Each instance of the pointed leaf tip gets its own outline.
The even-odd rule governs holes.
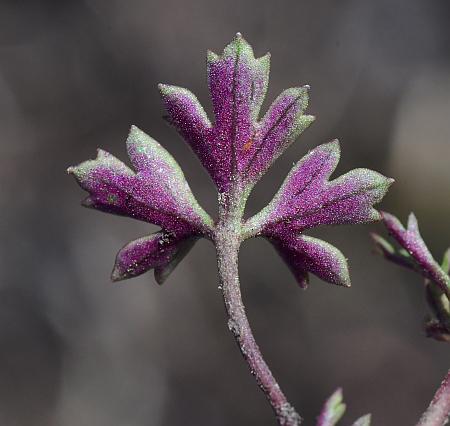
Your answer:
[[[371,414],[368,414],[358,419],[352,426],[370,426],[371,420]]]
[[[415,233],[419,232],[418,231],[418,222],[416,217],[414,213],[412,212],[411,212],[408,217],[407,227],[408,231]]]
[[[119,281],[130,278],[136,277],[152,269],[155,269],[155,277],[158,283],[162,284],[168,276],[189,251],[197,239],[189,236],[176,236],[172,234],[161,231],[145,237],[142,237],[127,244],[118,252],[111,277],[112,281]]]
[[[303,235],[291,236],[285,235],[281,237],[277,236],[268,237],[295,277],[300,287],[304,287],[307,282],[307,274],[311,273],[323,280],[329,283],[339,285],[345,287],[350,287],[351,283],[349,274],[347,261],[343,254],[335,247],[328,243],[319,239]]]
[[[112,282],[118,282],[123,280],[127,277],[121,275],[121,274],[118,267],[116,265],[113,269],[113,270],[110,277]]]
[[[372,232],[372,233],[369,234],[373,242],[378,253],[384,256],[387,254],[392,255],[395,253],[395,248],[385,239],[378,234]]]
[[[347,406],[343,402],[343,393],[341,388],[338,388],[328,399],[325,403],[317,422],[317,426],[334,426],[337,424],[344,414]]]

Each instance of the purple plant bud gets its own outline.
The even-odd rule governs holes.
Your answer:
[[[155,277],[158,283],[162,284],[168,275],[192,246],[195,240],[189,236],[177,236],[163,231],[144,237],[140,238],[129,243],[120,250],[117,255],[114,268],[111,277],[114,282],[141,275],[151,269],[155,268]],[[170,265],[171,265],[167,271],[161,272]]]
[[[382,215],[384,223],[390,233],[393,237],[409,254],[414,260],[423,275],[427,278],[435,282],[446,295],[450,298],[450,278],[447,274],[434,259],[428,248],[422,238],[419,231],[417,219],[413,213],[410,214],[406,230],[399,220],[394,216],[383,211]]]
[[[337,424],[344,414],[347,406],[343,402],[343,397],[342,390],[343,389],[339,388],[331,395],[325,403],[323,408],[317,421],[317,426],[334,426]]]
[[[214,134],[214,149],[220,151],[223,163],[218,171],[218,184],[220,192],[226,191],[233,177],[242,174],[250,151],[253,147],[259,112],[267,90],[270,65],[270,54],[256,60],[252,48],[239,33],[238,33],[232,42],[224,48],[223,54],[219,56],[212,52],[208,52],[207,63],[208,81],[215,119]]]
[[[127,216],[158,225],[169,231],[176,232],[185,232],[189,230],[193,233],[203,232],[212,225],[212,221],[204,210],[198,204],[189,187],[179,166],[165,149],[142,131],[133,126],[127,141],[128,154],[137,173],[135,173],[118,159],[99,149],[97,159],[86,161],[78,166],[69,168],[68,172],[74,175],[80,186],[91,194],[84,202],[85,206],[97,209],[105,212]]]
[[[308,236],[286,233],[285,235],[268,237],[291,270],[301,288],[306,288],[308,284],[308,272],[312,273],[327,282],[347,287],[351,286],[347,262],[343,254],[336,248],[327,242]]]
[[[380,218],[380,213],[374,209],[373,205],[380,201],[386,193],[393,180],[367,169],[356,169],[334,180],[328,180],[339,162],[340,154],[339,144],[337,140],[318,147],[311,151],[294,166],[270,204],[259,213],[245,223],[246,234],[266,236],[272,241],[283,258],[288,264],[301,287],[307,287],[307,272],[311,272],[328,282],[345,286],[350,286],[347,263],[341,252],[329,244],[313,239],[309,240],[300,235],[304,230],[322,225],[351,224],[373,221]]]

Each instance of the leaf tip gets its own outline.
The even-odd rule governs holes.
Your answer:
[[[110,276],[110,278],[113,283],[121,281],[126,279],[127,277],[122,274],[117,266],[116,264]]]
[[[417,232],[418,230],[418,222],[416,217],[414,213],[412,212],[411,212],[408,217],[407,226],[408,231]]]
[[[94,206],[95,203],[94,202],[90,196],[87,197],[81,201],[81,205],[86,208],[90,208]]]
[[[168,277],[168,274],[164,273],[164,268],[162,268],[158,267],[154,269],[154,278],[158,285],[162,286],[166,281]]]

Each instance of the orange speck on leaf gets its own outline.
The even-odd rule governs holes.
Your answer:
[[[254,142],[253,139],[250,138],[244,145],[243,147],[243,151],[246,152],[251,148]]]

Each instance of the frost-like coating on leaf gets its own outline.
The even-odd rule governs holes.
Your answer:
[[[311,151],[296,164],[269,205],[246,222],[246,229],[251,233],[267,237],[276,245],[277,249],[290,267],[300,285],[304,287],[307,281],[305,264],[305,238],[298,236],[307,229],[323,225],[352,224],[369,222],[380,219],[380,213],[372,207],[381,200],[386,193],[392,181],[376,172],[365,169],[353,170],[334,180],[328,180],[339,162],[340,150],[338,141],[333,141],[318,147]],[[321,251],[314,255],[314,268],[308,270],[328,282],[348,286],[349,282],[346,260],[343,255],[335,248],[322,242]],[[308,266],[312,268],[311,259]],[[315,242],[314,247],[319,243]]]
[[[261,110],[268,87],[270,64],[269,53],[256,59],[252,48],[239,33],[219,55],[209,51],[207,55],[207,72],[214,119],[210,120],[197,98],[188,89],[160,83],[159,88],[169,121],[193,149],[217,186],[221,211],[225,207],[243,212],[247,198],[254,185],[280,155],[314,120],[313,116],[305,114],[309,99],[307,85],[284,90],[262,115]],[[381,216],[373,207],[385,194],[392,181],[373,171],[364,169],[353,170],[334,180],[329,180],[338,163],[340,155],[339,142],[335,141],[317,147],[296,164],[269,205],[241,226],[242,217],[233,226],[242,230],[242,239],[258,235],[268,238],[286,261],[301,286],[306,287],[310,272],[328,282],[346,286],[350,284],[346,259],[339,250],[327,243],[303,235],[304,231],[317,226],[362,223],[378,220]],[[209,216],[198,204],[190,189],[178,164],[166,150],[148,135],[133,126],[127,141],[127,147],[133,170],[111,155],[100,150],[97,158],[68,169],[90,196],[83,203],[89,207],[111,213],[127,216],[158,225],[176,241],[180,238],[190,242],[203,236],[214,240],[215,225]],[[175,255],[155,267],[156,280],[162,283],[192,245],[181,243]],[[137,273],[123,275],[129,277]]]
[[[238,271],[238,253],[241,242],[249,237],[262,236],[270,240],[287,263],[302,288],[307,286],[309,272],[330,283],[345,286],[350,285],[347,262],[343,254],[329,243],[304,235],[304,231],[317,226],[362,223],[380,219],[380,215],[372,206],[382,199],[392,181],[371,170],[356,169],[334,180],[329,179],[339,160],[340,153],[338,141],[322,145],[312,151],[295,166],[270,204],[247,222],[243,218],[247,199],[255,184],[281,154],[314,120],[313,116],[305,114],[309,99],[307,85],[284,90],[274,101],[265,114],[259,114],[268,88],[270,55],[255,58],[252,48],[239,33],[220,55],[208,51],[207,60],[207,73],[214,118],[210,120],[197,98],[188,89],[160,83],[159,88],[167,114],[167,121],[172,124],[191,147],[217,186],[219,203],[218,217],[215,223],[196,201],[178,164],[164,148],[143,132],[133,126],[127,141],[128,154],[134,170],[104,151],[99,151],[98,157],[69,169],[83,189],[90,193],[84,205],[103,211],[131,217],[160,226],[162,231],[132,241],[119,251],[112,275],[114,281],[135,277],[153,268],[156,281],[161,285],[198,239],[204,237],[211,240],[216,247],[220,283],[229,319],[228,324],[251,370],[269,401],[280,425],[298,426],[302,419],[283,393],[261,354],[250,329],[240,294]],[[318,426],[334,426],[346,409],[339,389],[326,404],[319,418]]]
[[[242,152],[242,169],[244,173],[248,174],[248,178],[252,180],[257,180],[284,151],[315,119],[313,116],[303,114],[308,104],[308,92],[309,86],[287,89],[276,99],[260,123],[252,139],[248,144],[248,148]]]
[[[197,203],[186,181],[180,168],[170,154],[155,141],[137,128],[133,126],[127,141],[128,153],[137,174],[112,155],[99,149],[97,159],[86,161],[78,166],[69,168],[69,173],[73,174],[80,185],[84,189],[91,195],[83,201],[85,206],[106,212],[130,217],[158,225],[166,230],[174,232],[185,232],[189,230],[196,232],[204,229],[212,224],[211,219]]]
[[[337,424],[344,414],[347,406],[343,402],[343,397],[342,390],[343,389],[339,388],[331,395],[324,405],[324,406],[317,421],[317,426],[334,426]]]
[[[208,81],[215,121],[212,126],[203,109],[194,95],[186,89],[165,85],[160,85],[161,94],[167,110],[169,120],[191,146],[221,192],[227,192],[232,181],[240,181],[244,185],[253,185],[295,138],[310,125],[315,117],[303,115],[308,103],[308,86],[285,90],[275,101],[261,121],[258,121],[260,110],[267,91],[270,65],[270,54],[256,59],[251,47],[239,33],[234,40],[225,47],[222,56],[208,51],[207,60]]]
[[[328,180],[339,160],[340,154],[339,143],[335,141],[322,145],[313,150],[295,165],[271,203],[262,212],[260,220],[264,221],[266,229],[280,226],[284,227],[287,221],[291,229],[300,231],[322,225],[352,224],[369,222],[380,219],[380,213],[373,208],[385,195],[392,181],[378,173],[367,169],[355,169],[333,180]]]
[[[312,273],[327,282],[348,287],[350,286],[350,281],[347,263],[346,259],[340,251],[330,244],[322,240],[302,235],[286,234],[279,236],[275,235],[268,238],[276,248],[280,255],[285,261],[293,273],[298,283],[302,288],[306,288],[308,284],[308,272]]]
[[[177,236],[163,231],[144,237],[140,238],[129,243],[120,250],[117,255],[114,269],[111,276],[113,281],[118,281],[141,275],[151,269],[155,268],[155,277],[160,277],[157,281],[161,285],[167,276],[181,259],[177,259],[177,255],[181,252],[183,257],[186,253],[186,248],[190,249],[196,240],[189,236]],[[168,265],[172,265],[162,278],[161,273],[161,268],[168,268]]]
[[[80,186],[90,194],[83,202],[85,206],[106,212],[130,217],[160,226],[164,231],[134,241],[123,248],[117,256],[115,268],[112,277],[115,281],[137,276],[155,267],[155,276],[158,282],[162,283],[188,251],[198,237],[211,231],[212,221],[208,214],[199,206],[189,187],[179,166],[170,154],[158,143],[133,125],[127,140],[127,151],[135,171],[107,152],[99,150],[96,160],[90,160],[68,169],[69,173],[73,174]]]

